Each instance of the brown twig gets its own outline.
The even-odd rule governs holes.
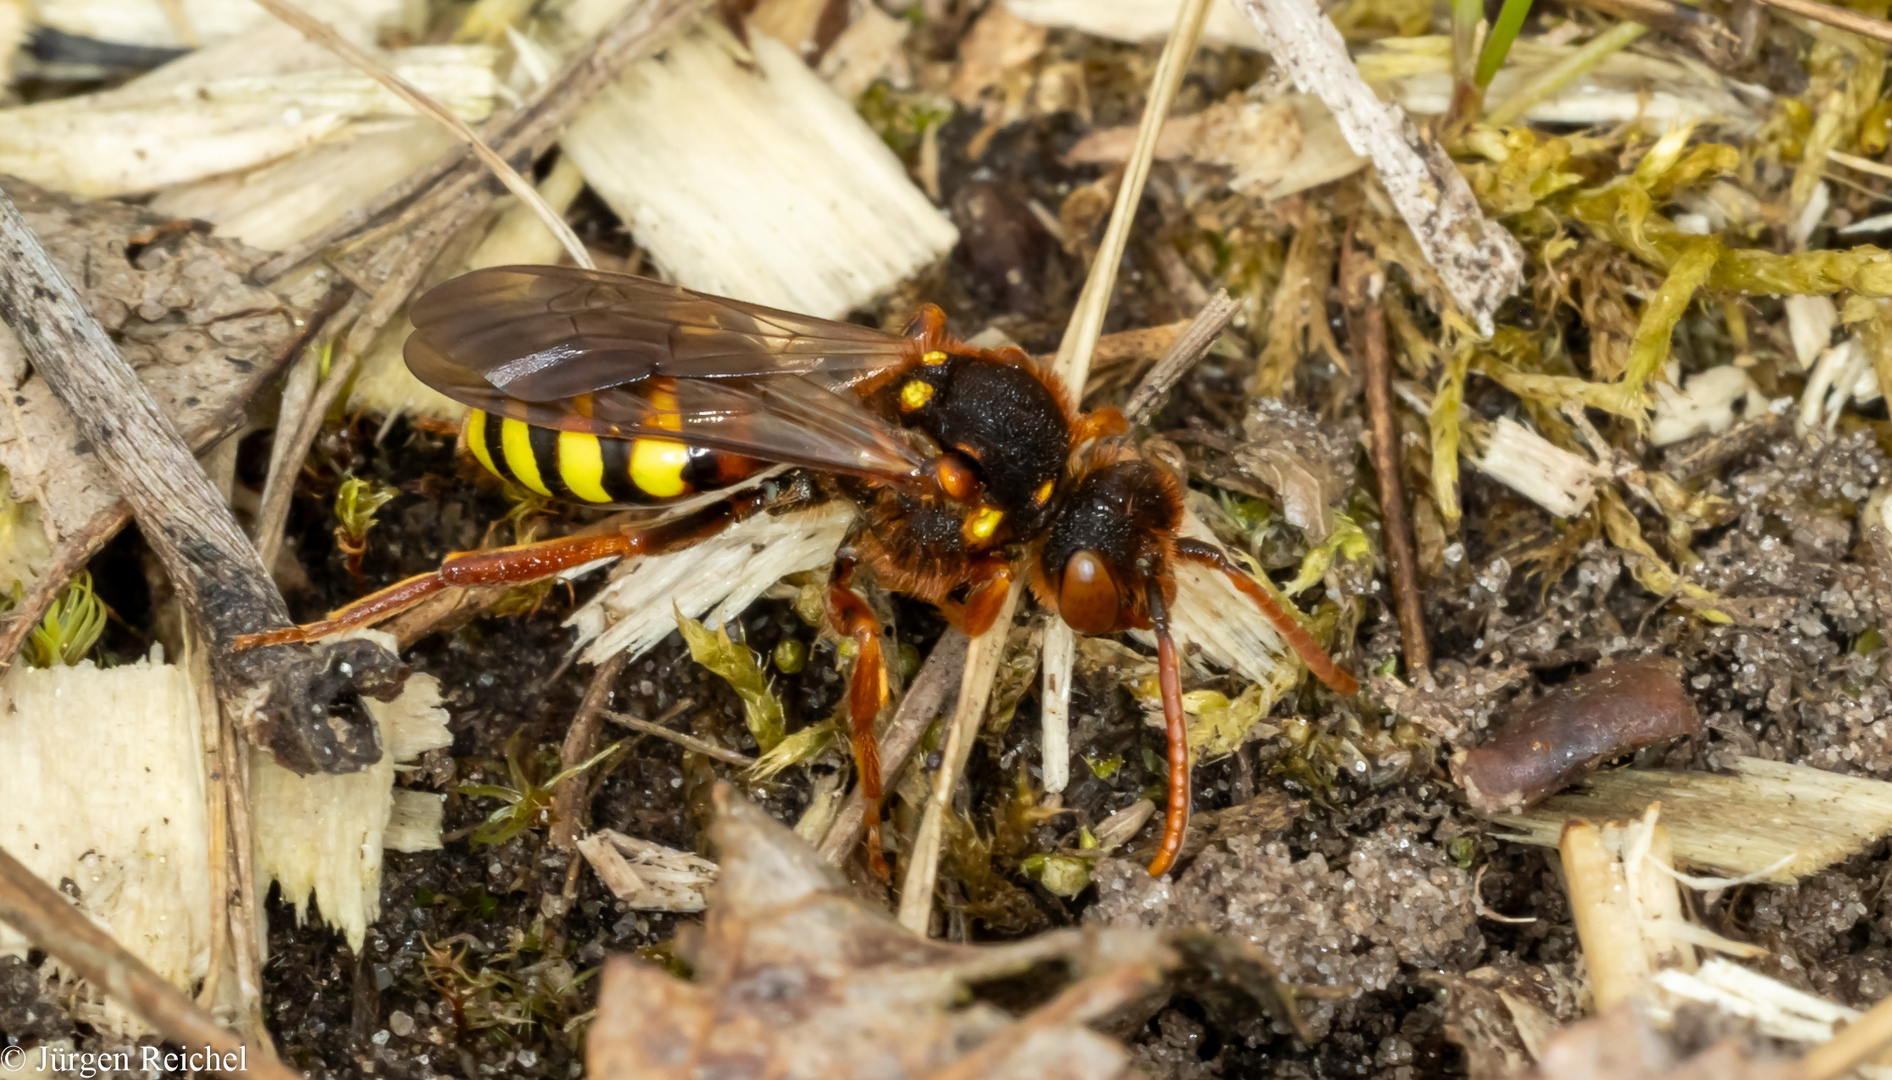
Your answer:
[[[1871,17],[1846,8],[1813,0],[1759,0],[1765,5],[1885,43],[1892,43],[1892,22]]]
[[[917,676],[912,681],[879,740],[884,776],[897,777],[935,718],[955,702],[955,675],[964,666],[969,639],[959,630],[948,630],[937,642]],[[864,830],[865,800],[857,784],[849,800],[836,815],[819,847],[820,856],[831,865],[842,865],[859,844]]]
[[[1133,426],[1144,422],[1183,374],[1206,354],[1230,323],[1240,308],[1223,288],[1209,299],[1162,357],[1146,374],[1127,400],[1122,412],[1126,420]]]
[[[628,654],[620,651],[598,666],[561,745],[560,772],[571,770],[586,761],[595,753],[605,705],[609,700],[617,680],[628,663]],[[590,777],[582,773],[566,777],[556,786],[551,807],[552,821],[549,837],[552,846],[565,851],[575,851],[577,838],[585,831],[588,809],[584,795],[589,789]]]
[[[601,715],[612,722],[639,732],[670,741],[690,751],[740,767],[749,768],[758,764],[756,759],[691,735],[674,730],[657,723],[626,714],[604,711]],[[617,656],[627,655],[621,652]]]
[[[1413,536],[1400,476],[1399,438],[1392,400],[1390,363],[1384,312],[1378,299],[1367,300],[1356,321],[1362,332],[1365,393],[1372,438],[1372,461],[1378,482],[1384,534],[1408,678],[1430,670],[1430,658]]]
[[[1669,34],[1693,49],[1718,70],[1730,71],[1742,63],[1742,39],[1722,19],[1676,0],[1580,0],[1584,5],[1615,16],[1644,24]]]
[[[219,700],[253,743],[267,747],[285,766],[300,771],[352,771],[380,758],[379,733],[358,699],[359,693],[393,694],[403,677],[397,660],[372,642],[357,640],[316,647],[297,645],[234,652],[237,637],[290,625],[287,608],[253,547],[174,428],[8,198],[0,197],[0,318],[13,328],[34,368],[67,407],[77,428],[112,474],[189,611],[207,634]]]
[[[256,519],[256,543],[261,561],[273,569],[282,544],[287,518],[297,479],[309,452],[320,434],[329,410],[360,364],[360,354],[350,351],[332,367],[328,376],[299,403],[290,403],[287,389],[284,396],[285,406],[300,404],[298,409],[286,409],[280,417],[272,452],[271,468],[266,478],[261,507]]]
[[[270,1080],[300,1080],[299,1075],[238,1038],[86,918],[70,902],[5,851],[0,848],[0,919],[15,928],[36,946],[65,964],[93,986],[116,999],[173,1043],[194,1051],[204,1048],[218,1057],[216,1064],[204,1063],[195,1068]]]

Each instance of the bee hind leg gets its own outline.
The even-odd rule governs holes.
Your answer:
[[[851,742],[864,804],[865,841],[871,869],[883,882],[892,878],[883,852],[880,825],[883,785],[878,745],[873,725],[888,696],[888,681],[881,643],[881,624],[869,605],[849,584],[856,564],[852,558],[838,558],[829,586],[828,615],[836,632],[856,643],[856,658],[849,684],[848,703]]]
[[[373,625],[412,608],[428,597],[451,587],[525,585],[602,559],[665,553],[698,543],[767,506],[768,493],[753,488],[674,519],[643,528],[625,528],[603,533],[583,534],[486,550],[451,554],[435,572],[417,575],[342,607],[321,621],[240,637],[234,645],[238,650],[312,640]]]

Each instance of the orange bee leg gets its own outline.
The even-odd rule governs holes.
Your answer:
[[[523,545],[450,555],[435,572],[416,575],[336,610],[320,621],[242,637],[234,643],[237,650],[311,640],[375,624],[412,608],[431,595],[455,586],[523,584],[603,558],[630,553],[625,533],[573,536]]]
[[[1120,411],[1114,407],[1105,407],[1079,416],[1072,426],[1070,441],[1070,446],[1077,447],[1090,440],[1123,434],[1128,430],[1129,424]]]
[[[1298,621],[1289,614],[1238,565],[1214,545],[1192,539],[1185,538],[1176,540],[1174,549],[1177,556],[1221,572],[1241,591],[1253,601],[1317,678],[1331,689],[1343,695],[1352,695],[1360,689],[1357,680],[1335,662]]]
[[[883,783],[874,723],[888,696],[888,683],[881,645],[881,624],[865,600],[848,585],[855,565],[851,558],[837,559],[828,594],[829,617],[837,633],[853,640],[858,648],[849,686],[850,739],[862,791],[867,850],[871,868],[882,881],[890,881],[892,876],[881,846],[880,819]]]
[[[982,576],[973,587],[964,605],[956,613],[942,609],[968,636],[977,637],[989,630],[996,621],[1013,582],[1014,572],[1010,563],[1003,560],[988,560],[981,569]]]
[[[237,650],[311,640],[378,623],[410,609],[429,596],[451,587],[521,585],[548,577],[606,558],[660,553],[688,546],[716,533],[763,507],[767,496],[754,489],[676,519],[643,529],[624,529],[607,533],[578,535],[494,549],[450,554],[437,571],[412,577],[333,611],[325,620],[241,637],[234,643]]]
[[[1159,581],[1153,577],[1149,584],[1149,607],[1151,624],[1157,638],[1159,679],[1167,739],[1168,790],[1164,830],[1160,846],[1147,871],[1153,877],[1160,877],[1170,870],[1181,851],[1191,811],[1192,792],[1187,730],[1182,700],[1179,657],[1172,637]]]
[[[937,349],[950,340],[945,333],[947,318],[945,312],[937,304],[923,303],[915,311],[910,320],[907,332],[908,336],[918,340],[923,351]]]

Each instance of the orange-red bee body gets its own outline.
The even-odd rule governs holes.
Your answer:
[[[929,601],[972,635],[989,629],[1024,561],[1040,599],[1085,634],[1147,628],[1156,632],[1170,740],[1171,798],[1163,852],[1151,871],[1165,870],[1179,845],[1189,805],[1178,661],[1166,614],[1176,595],[1170,568],[1179,557],[1215,566],[1239,580],[1323,679],[1350,692],[1352,682],[1258,586],[1215,548],[1178,539],[1182,493],[1175,477],[1125,450],[1100,450],[1095,440],[1124,428],[1113,409],[1076,417],[1064,408],[1062,389],[1017,349],[976,349],[945,335],[943,312],[927,304],[906,336],[779,311],[626,275],[559,267],[524,266],[484,269],[447,282],[415,301],[405,357],[418,378],[472,409],[463,431],[467,448],[487,469],[543,495],[602,505],[657,505],[733,485],[774,464],[804,467],[817,483],[739,486],[725,497],[653,526],[452,556],[440,568],[362,599],[315,624],[257,638],[247,645],[304,639],[382,620],[449,586],[525,583],[603,558],[678,550],[811,488],[854,503],[860,514],[831,577],[828,610],[834,629],[858,645],[849,698],[852,744],[868,807],[870,860],[885,872],[876,826],[882,786],[872,724],[887,695],[879,622],[851,584],[857,566],[868,565],[888,588]]]

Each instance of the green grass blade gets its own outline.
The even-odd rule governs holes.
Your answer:
[[[1495,75],[1502,67],[1514,42],[1517,38],[1531,7],[1531,0],[1504,0],[1499,16],[1484,44],[1478,59],[1474,82],[1481,88],[1488,86]]]

